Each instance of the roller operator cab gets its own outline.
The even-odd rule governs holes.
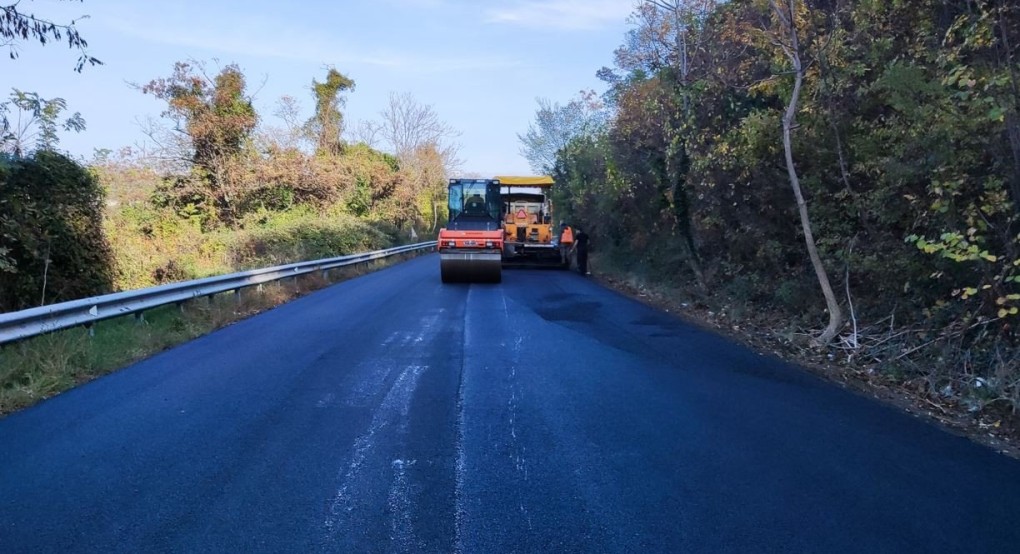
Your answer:
[[[439,229],[438,248],[440,254],[441,276],[443,282],[500,282],[504,233],[501,216],[503,208],[500,196],[500,181],[493,179],[450,179],[448,187],[449,222],[445,228]]]

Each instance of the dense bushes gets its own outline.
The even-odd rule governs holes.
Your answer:
[[[198,62],[176,63],[172,76],[150,82],[142,90],[168,102],[164,115],[174,123],[165,133],[165,144],[172,146],[159,157],[177,161],[157,172],[151,159],[142,160],[132,155],[104,158],[95,168],[113,197],[106,224],[117,258],[117,289],[128,289],[270,265],[336,256],[389,247],[416,232],[424,233],[437,222],[433,198],[444,183],[445,160],[432,157],[437,144],[412,149],[401,158],[375,149],[363,143],[348,143],[341,135],[343,92],[353,89],[353,81],[330,69],[326,84],[315,83],[316,113],[306,124],[299,126],[294,99],[287,99],[289,129],[262,128],[246,94],[244,75],[236,65],[227,66],[211,79]]]
[[[104,194],[95,176],[76,162],[58,153],[42,150],[27,158],[0,157],[0,297],[0,311],[9,311],[109,292],[113,285],[113,256],[102,227]]]
[[[794,3],[800,55],[807,68],[791,144],[818,248],[848,320],[831,348],[844,349],[848,357],[908,378],[920,377],[924,391],[935,396],[948,390],[979,407],[994,401],[1020,408],[1020,112],[1020,6],[990,0],[835,3],[810,0]],[[783,35],[777,5],[753,0],[699,1],[644,3],[634,12],[635,29],[616,53],[616,67],[599,72],[610,84],[611,123],[603,130],[578,136],[559,152],[554,170],[560,188],[560,205],[593,231],[595,243],[625,265],[685,287],[708,304],[753,304],[773,329],[806,327],[816,332],[826,317],[822,294],[808,258],[784,158],[781,120],[793,88],[788,36]]]
[[[288,210],[262,210],[251,213],[235,226],[204,229],[200,220],[183,218],[172,210],[147,203],[122,205],[110,210],[106,217],[106,227],[116,259],[116,289],[124,290],[266,266],[342,255],[388,247],[399,241],[398,231],[393,225],[358,217],[335,208],[320,211],[308,205],[295,206]]]

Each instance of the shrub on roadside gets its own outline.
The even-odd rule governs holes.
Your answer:
[[[0,312],[19,310],[35,306],[110,292],[114,284],[114,258],[102,226],[104,193],[96,177],[77,162],[59,153],[41,150],[29,157],[7,157],[0,159],[0,239]]]

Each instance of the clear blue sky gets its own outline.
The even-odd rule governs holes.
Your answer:
[[[94,148],[118,148],[144,141],[137,121],[160,113],[162,104],[127,85],[169,75],[174,61],[192,59],[239,64],[246,75],[261,117],[273,124],[272,110],[281,95],[295,96],[310,115],[310,80],[325,77],[325,66],[334,66],[355,80],[358,88],[348,97],[347,121],[375,120],[391,92],[410,92],[422,103],[431,104],[443,120],[459,130],[465,171],[488,175],[529,172],[526,161],[520,156],[516,134],[525,131],[534,114],[537,96],[564,103],[583,89],[605,90],[594,73],[612,61],[612,51],[623,41],[634,0],[371,0],[275,2],[259,0],[179,0],[154,2],[131,0],[87,0],[83,3],[48,0],[23,0],[20,9],[61,22],[88,14],[77,26],[90,45],[90,52],[106,64],[74,73],[75,53],[62,44],[21,46],[19,60],[0,59],[0,93],[6,97],[11,87],[66,99],[71,111],[81,111],[89,126],[83,134],[63,134],[61,146],[76,155],[91,156]]]

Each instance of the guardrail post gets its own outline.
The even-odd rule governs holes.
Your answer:
[[[242,298],[241,297],[241,290],[240,288],[233,290],[233,295],[235,299],[236,302],[240,303]]]
[[[145,324],[146,322],[144,316],[144,312],[140,311],[134,313],[134,318],[136,322],[136,324]]]

